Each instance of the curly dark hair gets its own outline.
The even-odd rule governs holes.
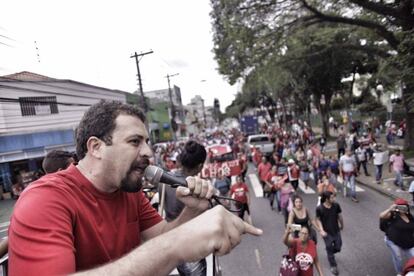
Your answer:
[[[135,116],[139,118],[143,122],[145,122],[145,115],[140,109],[134,106],[117,101],[112,101],[102,100],[93,105],[87,110],[82,118],[76,131],[76,153],[79,160],[83,159],[85,157],[87,150],[87,142],[90,137],[94,136],[102,140],[107,145],[112,145],[112,133],[116,126],[115,121],[119,114],[123,114]]]
[[[48,152],[46,156],[44,158],[42,162],[42,167],[46,174],[47,173],[52,173],[57,171],[61,169],[66,169],[71,163],[71,161],[75,161],[74,154],[66,151],[58,150],[53,150],[49,152]]]
[[[331,197],[332,194],[333,196],[333,193],[329,191],[326,191],[322,193],[321,198],[321,204],[322,204]]]
[[[189,169],[193,169],[196,168],[199,164],[203,164],[206,160],[207,154],[206,150],[204,146],[196,142],[197,141],[189,140],[185,145],[183,150],[178,157],[178,161],[180,162],[182,166]]]

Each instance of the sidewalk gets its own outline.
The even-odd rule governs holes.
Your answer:
[[[394,181],[395,177],[394,173],[390,173],[388,169],[388,163],[383,165],[383,170],[382,174],[383,176],[383,180],[381,184],[377,184],[375,178],[375,170],[374,165],[368,163],[368,171],[371,176],[367,176],[363,173],[363,169],[361,168],[360,174],[356,179],[358,183],[362,185],[370,188],[376,191],[393,199],[398,198],[405,198],[408,202],[412,203],[413,199],[411,194],[407,191],[410,184],[414,177],[404,177],[404,183],[405,191],[401,191],[400,188],[394,185]]]
[[[360,174],[356,179],[359,184],[365,186],[393,199],[398,198],[405,198],[411,205],[413,202],[412,195],[407,191],[410,184],[414,177],[404,176],[404,186],[406,191],[401,191],[398,187],[394,185],[394,181],[395,177],[394,173],[390,173],[388,167],[388,162],[383,165],[382,177],[383,181],[381,184],[376,184],[375,175],[375,168],[373,164],[369,164],[367,165],[370,176],[365,176],[362,166],[361,169]],[[392,153],[397,147],[403,147],[404,141],[403,139],[395,139],[395,145],[388,145],[385,138],[385,134],[381,134],[380,139],[379,137],[378,142],[386,146],[388,150]],[[330,154],[336,152],[336,142],[329,142],[327,148],[329,148]],[[316,133],[322,130],[319,128],[314,128]],[[338,136],[337,134],[329,133],[334,137]]]
[[[0,200],[0,226],[3,222],[4,223],[9,221],[12,214],[13,209],[16,202],[16,200],[10,199],[3,199],[5,200]]]

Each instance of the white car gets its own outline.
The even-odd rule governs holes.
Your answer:
[[[262,153],[266,155],[270,155],[273,153],[274,149],[274,144],[270,139],[270,137],[266,134],[259,134],[255,135],[252,135],[248,136],[247,142],[249,158],[251,155],[251,151],[253,147],[259,148]]]

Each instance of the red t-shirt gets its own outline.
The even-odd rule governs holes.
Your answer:
[[[126,193],[119,190],[113,193],[109,194],[98,191],[80,172],[73,164],[72,165],[66,170],[44,176],[29,186],[21,195],[15,206],[9,229],[9,275],[29,275],[35,273],[39,275],[63,275],[82,270],[90,269],[121,257],[140,244],[140,233],[162,221],[162,219],[141,192],[135,193]]]
[[[243,203],[247,203],[247,194],[249,191],[248,187],[245,183],[241,182],[233,185],[232,186],[230,190],[230,195],[233,196],[234,194],[234,199],[235,199]]]
[[[290,180],[295,180],[299,179],[300,174],[300,170],[298,166],[295,164],[291,166],[290,166],[288,170],[289,170],[290,176]]]
[[[262,156],[262,153],[259,151],[257,149],[254,153],[253,158],[254,163],[257,165],[261,162],[263,154]]]
[[[259,180],[260,179],[262,181],[266,181],[267,179],[267,175],[271,169],[272,165],[271,166],[270,162],[266,162],[268,163],[260,163],[258,167]]]
[[[295,260],[299,266],[299,276],[313,276],[313,267],[316,256],[317,258],[317,253],[316,246],[313,240],[309,240],[305,249],[302,247],[302,243],[300,239],[294,239],[291,251],[295,256]]]

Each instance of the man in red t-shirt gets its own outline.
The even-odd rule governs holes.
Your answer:
[[[288,172],[289,180],[295,191],[297,191],[299,183],[300,169],[298,165],[297,166],[295,162],[293,159],[289,159],[288,162]]]
[[[262,159],[263,155],[259,147],[254,147],[253,150],[252,157],[253,163],[257,166],[259,165]]]
[[[246,155],[242,152],[239,152],[237,155],[241,172],[241,174],[243,181],[245,181],[245,177],[247,172],[248,167]]]
[[[238,207],[240,207],[239,217],[244,220],[244,213],[247,211],[248,214],[250,214],[249,208],[250,200],[249,190],[247,185],[243,182],[241,177],[239,174],[236,178],[236,183],[232,185],[231,189],[230,190],[230,196],[241,203],[243,205]]]
[[[193,177],[186,178],[188,187],[177,187],[176,195],[186,206],[178,218],[170,223],[165,222],[152,207],[141,191],[144,170],[148,165],[152,152],[149,146],[144,113],[135,107],[115,101],[101,101],[88,109],[77,128],[76,147],[79,163],[59,172],[46,175],[30,185],[23,193],[15,205],[9,229],[9,275],[65,275],[85,270],[89,274],[167,275],[179,263],[199,260],[214,252],[225,254],[239,242],[243,233],[260,235],[262,231],[244,222],[221,207],[215,207],[206,211],[209,205],[209,200],[216,191],[209,182]],[[149,263],[147,258],[157,256]],[[203,225],[202,232],[199,225]]]
[[[261,162],[258,166],[257,172],[258,172],[259,179],[261,183],[263,190],[264,196],[268,196],[270,190],[265,187],[267,187],[266,184],[267,176],[270,171],[272,166],[271,165],[269,161],[268,163],[267,157],[263,156]]]

